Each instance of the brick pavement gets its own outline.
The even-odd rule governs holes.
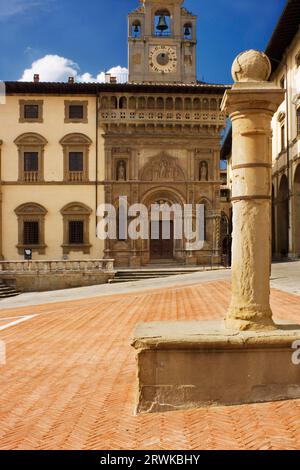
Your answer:
[[[176,320],[181,321],[219,318],[223,316],[229,303],[230,287],[226,280],[189,287],[173,288],[121,296],[101,297],[34,307],[19,308],[12,310],[0,310],[0,327],[17,319],[12,317],[37,314],[22,323],[0,331],[0,340],[5,340],[7,345],[7,366],[0,366],[0,449],[221,449],[300,449],[300,400],[253,405],[213,408],[138,416],[132,414],[134,396],[135,370],[134,352],[130,345],[130,337],[137,322]],[[272,291],[272,307],[277,319],[288,319],[300,324],[300,298],[280,291]]]

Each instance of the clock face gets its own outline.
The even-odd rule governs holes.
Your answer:
[[[152,71],[163,73],[172,73],[176,71],[177,65],[177,58],[176,49],[170,46],[155,46],[150,49],[149,58],[149,64]]]

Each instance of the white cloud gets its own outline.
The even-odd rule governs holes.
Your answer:
[[[29,68],[24,71],[20,81],[32,81],[34,74],[40,74],[40,81],[57,82],[64,82],[68,80],[68,77],[74,77],[77,82],[98,82],[100,83],[105,81],[105,72],[101,72],[95,77],[88,72],[81,74],[79,65],[72,60],[56,55],[51,55],[49,54],[33,62],[30,68]],[[117,78],[118,83],[122,83],[127,81],[128,69],[120,66],[115,66],[106,72]]]
[[[13,16],[23,13],[30,9],[40,7],[44,8],[51,0],[0,0],[0,20],[6,19]]]

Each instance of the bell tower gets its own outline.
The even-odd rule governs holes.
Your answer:
[[[129,71],[129,81],[135,83],[143,83],[147,82],[158,83],[182,83],[187,84],[196,82],[196,17],[183,6],[184,0],[140,0],[141,6],[128,15]]]

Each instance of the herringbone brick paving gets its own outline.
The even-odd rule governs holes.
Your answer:
[[[181,321],[220,318],[225,314],[229,302],[230,285],[223,281],[182,288],[175,288],[121,296],[101,297],[34,307],[0,311],[0,319],[26,315],[38,314],[34,318],[0,332],[0,339],[7,343],[7,366],[0,366],[0,449],[9,449],[218,449],[300,449],[300,401],[291,401],[253,405],[213,408],[138,416],[132,415],[135,380],[135,363],[134,352],[130,346],[130,338],[135,326],[138,322],[173,320]],[[300,298],[280,291],[272,291],[272,307],[277,319],[288,319],[300,324]]]

